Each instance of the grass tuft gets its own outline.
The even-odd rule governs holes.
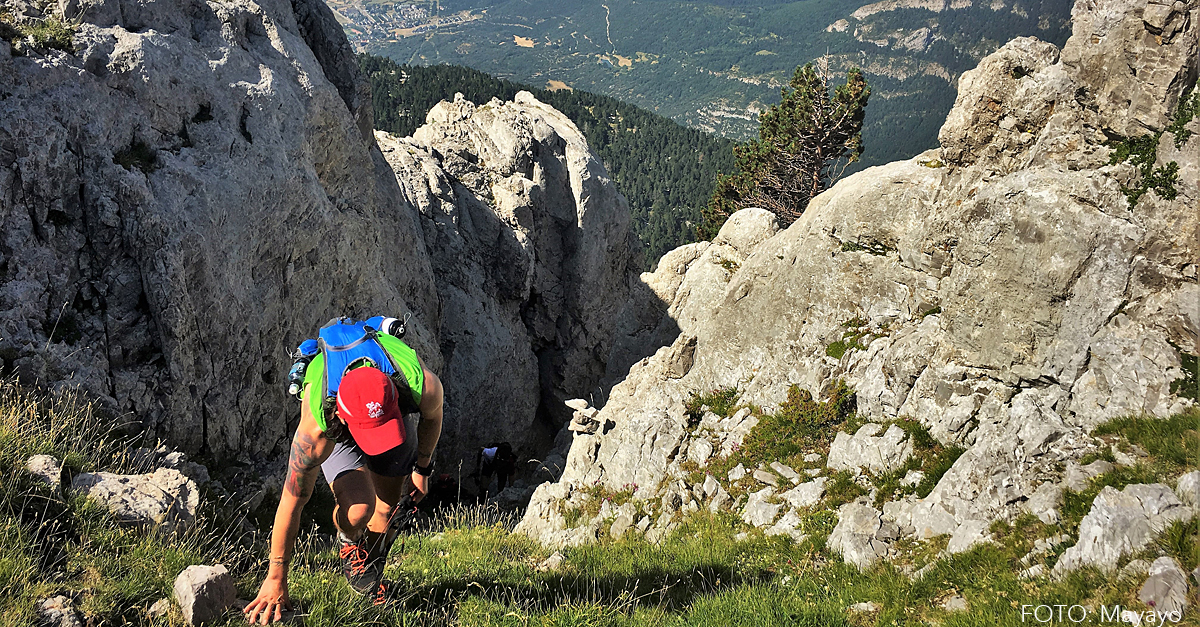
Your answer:
[[[851,350],[866,350],[866,345],[862,342],[863,338],[871,334],[866,322],[860,318],[855,318],[841,325],[848,330],[843,332],[841,338],[833,342],[826,347],[826,355],[840,360],[844,354]]]
[[[1190,399],[1195,402],[1200,402],[1200,359],[1195,355],[1179,351],[1181,363],[1182,376],[1171,382],[1169,389],[1171,394]]]
[[[1166,475],[1181,473],[1183,468],[1200,466],[1200,408],[1193,408],[1164,419],[1149,417],[1127,417],[1111,420],[1096,427],[1092,435],[1101,436],[1109,435],[1118,436],[1145,449],[1155,460],[1159,473]]]
[[[705,412],[710,411],[724,418],[731,416],[738,407],[737,401],[740,397],[740,392],[735,386],[716,388],[707,393],[693,392],[685,404],[685,410],[689,418],[688,425],[692,428],[699,424]]]
[[[1193,134],[1191,130],[1185,128],[1200,112],[1200,89],[1196,88],[1200,86],[1200,82],[1196,82],[1181,98],[1172,117],[1172,121],[1166,130],[1174,135],[1174,142],[1177,149],[1181,148]]]
[[[75,27],[57,18],[52,17],[29,21],[19,21],[7,12],[0,12],[0,38],[14,43],[14,52],[19,55],[24,54],[27,49],[42,51],[53,49],[74,54],[73,37],[75,33]]]

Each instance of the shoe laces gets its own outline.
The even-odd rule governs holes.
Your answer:
[[[368,554],[367,550],[362,547],[360,543],[356,542],[343,541],[339,554],[340,558],[347,561],[349,565],[351,574],[360,575],[366,571]]]
[[[385,581],[380,580],[378,586],[373,604],[377,606],[386,604],[388,601],[388,597],[389,589]]]

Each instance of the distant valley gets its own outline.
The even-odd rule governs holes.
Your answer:
[[[905,158],[935,145],[937,130],[954,100],[957,77],[1013,36],[1030,35],[1061,45],[1069,34],[1070,0],[889,0],[873,3],[821,0],[794,2],[683,2],[676,0],[612,0],[606,3],[459,0],[404,3],[330,0],[330,4],[357,48],[413,65],[453,63],[478,69],[493,75],[551,89],[577,89],[614,97],[703,130],[740,140],[756,133],[757,113],[779,99],[779,90],[796,66],[827,54],[832,70],[863,67],[873,90],[864,131],[866,147],[861,166]]]

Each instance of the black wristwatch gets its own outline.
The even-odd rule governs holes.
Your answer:
[[[432,458],[427,466],[423,467],[415,463],[413,467],[414,472],[423,476],[427,477],[431,476],[434,469],[434,462]]]

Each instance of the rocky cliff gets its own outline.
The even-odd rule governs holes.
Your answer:
[[[101,0],[45,9],[8,2],[5,9],[23,19],[57,18],[76,25],[70,51],[26,47],[16,56],[8,41],[0,42],[0,208],[4,221],[0,289],[1,348],[5,369],[31,382],[79,384],[143,421],[146,427],[192,451],[263,453],[286,445],[289,414],[282,383],[288,350],[334,314],[382,311],[415,312],[414,342],[436,367],[440,308],[420,231],[373,139],[369,98],[360,93],[352,53],[330,11],[320,1],[208,3],[188,0],[148,3]]]
[[[595,394],[605,370],[616,320],[628,291],[630,260],[636,258],[639,245],[630,228],[628,206],[574,124],[559,112],[521,91],[513,102],[476,105],[462,99],[437,105],[412,138],[395,138],[379,131],[378,140],[409,201],[417,208],[443,309],[440,335],[447,403],[445,433],[447,445],[470,457],[475,447],[506,439],[527,456],[539,456],[570,415],[562,401]]]
[[[654,513],[638,528],[649,533],[671,524],[673,509],[692,500],[728,507],[718,496],[754,468],[691,485],[694,469],[733,451],[756,421],[748,409],[724,420],[710,412],[696,425],[684,405],[695,394],[732,386],[766,414],[782,406],[791,384],[820,397],[841,380],[856,391],[858,415],[876,423],[916,419],[942,444],[966,449],[925,498],[909,496],[874,509],[867,501],[852,505],[831,542],[852,559],[885,555],[887,543],[901,536],[955,535],[960,549],[981,538],[990,521],[1033,508],[1047,516],[1063,486],[1062,469],[1099,445],[1088,433],[1100,421],[1131,413],[1164,417],[1193,404],[1171,390],[1181,377],[1181,354],[1195,354],[1200,333],[1200,212],[1200,137],[1165,132],[1157,144],[1157,166],[1179,168],[1172,192],[1146,192],[1132,205],[1127,190],[1138,186],[1140,173],[1128,163],[1110,164],[1110,138],[1158,133],[1167,127],[1179,97],[1197,78],[1198,3],[1164,5],[1128,0],[1076,3],[1073,35],[1063,49],[1032,38],[1015,39],[962,77],[957,101],[940,133],[941,149],[851,176],[813,200],[803,217],[782,233],[766,213],[750,209],[734,215],[714,242],[688,245],[665,255],[654,274],[644,274],[621,325],[612,365],[630,363],[637,351],[663,347],[634,364],[596,420],[604,429],[575,436],[561,481],[538,487],[520,529],[552,545],[587,541],[612,520],[616,510],[568,526],[564,513],[579,509],[599,485],[611,491],[636,488],[632,498]],[[859,478],[908,455],[902,431],[869,424],[805,458],[834,470],[854,468]],[[757,493],[737,509],[755,525],[771,525],[778,514],[815,504],[808,496]],[[761,468],[764,490],[796,472]],[[820,499],[824,478],[805,485]],[[1195,119],[1185,131],[1200,131]]]
[[[431,368],[446,375],[449,423],[443,462],[493,437],[544,445],[563,417],[537,408],[589,392],[604,372],[615,315],[628,287],[624,269],[630,243],[626,205],[569,120],[535,101],[479,109],[463,103],[443,105],[437,119],[403,149],[384,137],[395,172],[375,142],[369,96],[341,27],[321,0],[250,2],[75,0],[54,5],[3,0],[0,11],[0,203],[0,353],[4,370],[31,384],[79,385],[183,450],[243,459],[285,450],[298,406],[284,395],[289,350],[334,315],[413,314],[408,338]],[[23,36],[49,26],[66,34],[51,40]]]

